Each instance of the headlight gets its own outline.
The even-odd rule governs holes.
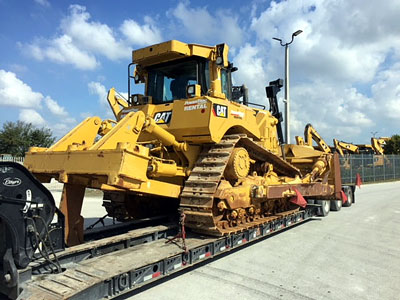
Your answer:
[[[195,86],[193,85],[189,85],[187,89],[188,96],[189,95],[193,95],[195,92]]]

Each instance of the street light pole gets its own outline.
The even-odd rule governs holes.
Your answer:
[[[290,123],[289,125],[290,119],[290,102],[289,81],[289,47],[287,43],[285,46],[285,101],[284,99],[285,107],[285,139],[287,144],[290,144]]]
[[[285,46],[285,97],[284,101],[285,105],[285,140],[288,145],[290,142],[290,105],[289,76],[289,46],[293,41],[295,36],[299,35],[302,31],[303,30],[298,30],[292,34],[292,37],[290,42],[284,44],[281,39],[279,39],[274,37],[273,39],[279,41],[281,46]]]

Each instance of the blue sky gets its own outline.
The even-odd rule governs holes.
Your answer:
[[[174,38],[183,42],[213,45],[224,42],[230,46],[230,60],[240,69],[235,74],[234,80],[237,85],[244,83],[249,87],[251,102],[266,103],[264,87],[269,81],[284,77],[284,50],[272,37],[289,40],[292,32],[300,29],[304,32],[297,37],[291,47],[291,135],[302,135],[305,124],[312,123],[330,145],[333,138],[356,143],[368,143],[373,131],[378,136],[389,136],[400,133],[400,21],[400,2],[396,0],[384,0],[378,10],[374,0],[346,0],[230,1],[98,1],[0,0],[0,114],[0,122],[21,120],[48,127],[59,137],[67,132],[87,116],[96,115],[108,119],[112,115],[105,98],[108,89],[112,87],[125,94],[127,90],[127,66],[130,62],[132,50]]]

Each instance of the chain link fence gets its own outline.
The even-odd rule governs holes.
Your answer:
[[[360,174],[363,183],[372,182],[378,182],[396,180],[400,180],[400,155],[383,155],[361,154],[354,154],[352,155],[346,155],[340,158],[341,166],[342,183],[351,184],[355,183],[357,174]]]
[[[24,160],[24,157],[16,157],[6,154],[0,154],[0,162],[3,161],[7,161],[16,162],[22,164],[23,164]]]

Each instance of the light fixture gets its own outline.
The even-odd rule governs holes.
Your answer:
[[[186,87],[186,93],[188,98],[199,97],[201,94],[201,86],[197,84],[191,84]]]
[[[298,30],[291,35],[294,37],[298,35],[303,32],[302,30]]]
[[[195,86],[194,85],[190,85],[187,87],[187,91],[188,95],[193,95],[195,91]]]

